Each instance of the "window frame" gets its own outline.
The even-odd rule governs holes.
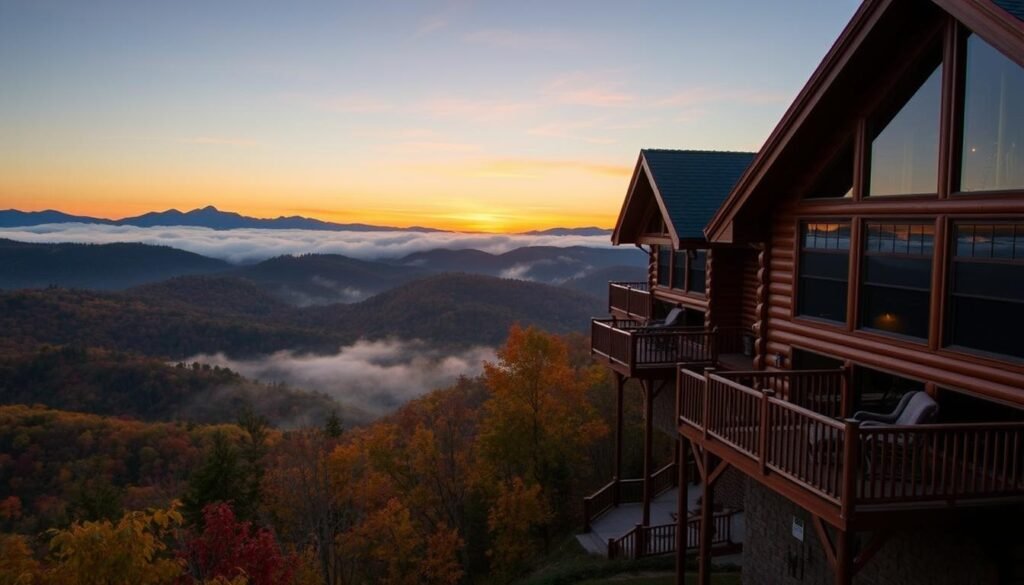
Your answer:
[[[953,343],[953,298],[957,296],[954,290],[954,264],[958,262],[962,263],[1008,265],[1024,267],[1024,256],[1009,258],[959,259],[956,252],[957,242],[957,225],[984,225],[991,226],[1002,225],[1019,226],[1024,225],[1024,216],[1018,217],[982,218],[961,217],[950,218],[946,237],[948,254],[944,261],[946,271],[943,292],[944,305],[941,317],[942,329],[940,341],[940,350],[961,355],[970,355],[1005,362],[1024,364],[1024,354],[1020,356]],[[986,300],[1011,303],[1024,306],[1024,298],[1016,299],[999,299],[990,297]],[[1018,237],[1024,240],[1024,230],[1019,231],[1015,229],[1014,238],[1014,248]],[[968,298],[984,298],[980,295],[959,295]]]
[[[886,73],[888,81],[881,80],[875,96],[870,96],[818,145],[823,154],[804,167],[804,178],[794,176],[791,210],[781,211],[790,218],[786,223],[793,236],[784,246],[783,254],[791,257],[793,289],[787,312],[795,332],[822,341],[839,332],[861,342],[881,343],[896,350],[930,355],[934,359],[955,360],[969,367],[997,370],[1008,375],[1024,376],[1024,363],[1009,356],[982,353],[945,345],[950,269],[952,226],[956,222],[988,223],[1024,217],[1024,191],[975,191],[959,194],[960,149],[962,145],[963,105],[962,97],[967,28],[948,14],[932,26],[932,32],[921,35],[919,48],[905,52],[906,64],[899,63]],[[863,223],[871,221],[934,221],[935,228],[930,303],[930,328],[928,341],[855,328],[859,321],[861,244],[852,240],[849,285],[859,287],[850,293],[846,328],[831,322],[802,317],[796,313],[798,294],[795,286],[799,268],[799,226],[802,221],[838,221],[851,220],[851,237],[858,241]],[[908,73],[935,43],[941,44],[943,51],[938,194],[864,197],[868,129],[866,120],[884,99],[895,79]],[[851,138],[855,139],[853,199],[805,198],[803,190],[815,182],[810,177],[822,171],[835,153],[824,152],[826,147]],[[764,241],[769,251],[779,245],[778,234],[769,234]],[[765,260],[770,261],[773,254],[769,252]]]
[[[968,45],[969,38],[976,34],[964,25],[954,20],[947,38],[948,50],[956,57],[952,68],[949,93],[950,103],[948,115],[951,119],[946,137],[949,141],[948,196],[958,199],[983,199],[1002,196],[1024,196],[1024,186],[1016,188],[985,190],[962,191],[963,152],[965,136]],[[987,40],[980,40],[990,45]]]
[[[860,184],[860,201],[884,201],[892,199],[917,198],[938,198],[943,189],[943,143],[945,139],[946,97],[946,87],[952,74],[948,56],[941,39],[931,39],[914,62],[903,71],[898,81],[863,116],[860,170],[862,177]],[[871,189],[873,146],[874,142],[896,118],[935,72],[937,68],[939,75],[939,115],[935,121],[937,137],[935,168],[935,187],[934,191],[885,194],[872,194]],[[912,84],[908,80],[927,71],[919,85]],[[895,96],[902,96],[909,92],[905,99],[896,99]],[[886,119],[885,125],[878,122],[879,118]],[[938,62],[933,61],[938,55]]]
[[[862,218],[860,229],[860,248],[858,252],[858,278],[855,295],[857,307],[854,327],[856,331],[880,337],[898,339],[917,346],[923,345],[929,346],[935,334],[936,324],[934,320],[936,277],[936,261],[938,257],[938,240],[940,236],[935,217],[895,218],[884,216]],[[921,225],[932,227],[932,239],[931,252],[928,258],[929,264],[929,276],[927,289],[898,285],[889,285],[888,288],[928,293],[928,308],[926,312],[927,331],[923,337],[884,330],[863,325],[864,309],[864,286],[886,287],[886,285],[870,284],[866,282],[865,277],[867,259],[871,256],[880,256],[910,258],[923,257],[893,252],[868,252],[866,248],[868,240],[867,234],[871,224],[906,226]]]
[[[685,248],[680,250],[668,245],[659,245],[655,255],[656,271],[655,286],[667,294],[698,298],[702,299],[706,298],[706,287],[700,291],[693,290],[691,283],[691,273],[692,273],[690,252],[703,252],[705,256],[704,273],[706,277],[707,266],[706,262],[709,257],[710,248]],[[662,284],[661,257],[664,251],[669,251],[667,278],[667,284]],[[683,288],[675,286],[677,267],[676,261],[681,255],[684,259],[682,268],[683,276]]]
[[[853,248],[855,240],[853,218],[830,217],[826,218],[816,217],[798,217],[796,222],[794,233],[793,276],[791,311],[791,318],[810,322],[820,325],[847,330],[850,318],[851,292],[850,284],[853,276],[852,266],[854,262]],[[847,293],[845,303],[845,315],[844,320],[838,321],[802,314],[800,310],[801,304],[801,280],[803,276],[802,258],[805,251],[803,233],[803,227],[815,223],[844,224],[848,225],[850,232],[850,246],[846,249],[847,259],[847,274],[846,283]],[[826,249],[811,249],[819,252],[840,255],[839,250],[833,251]]]

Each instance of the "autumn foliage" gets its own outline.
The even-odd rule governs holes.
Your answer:
[[[256,528],[249,522],[239,522],[228,503],[209,504],[203,511],[202,530],[197,534],[188,537],[178,555],[186,568],[186,575],[178,581],[183,585],[190,585],[218,580],[230,582],[240,577],[245,578],[248,585],[273,585],[290,582],[295,572],[298,560],[295,555],[284,554],[273,533],[268,528]]]
[[[578,525],[579,498],[608,477],[592,455],[606,448],[608,378],[579,347],[583,343],[530,328],[513,327],[495,362],[486,364],[484,374],[414,400],[372,425],[356,429],[314,428],[280,431],[242,420],[239,425],[203,426],[127,421],[28,407],[0,407],[0,524],[6,531],[0,562],[0,585],[101,584],[234,585],[332,585],[374,583],[397,585],[454,585],[465,582],[500,583],[518,578],[560,537]],[[146,512],[119,512],[136,501],[152,507]],[[38,531],[53,526],[44,547],[39,545]],[[181,514],[175,500],[182,498],[190,514]]]

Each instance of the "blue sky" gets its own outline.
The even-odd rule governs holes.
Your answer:
[[[756,150],[857,8],[853,0],[673,2],[70,2],[0,0],[0,207],[59,208],[115,217],[145,210],[213,204],[261,216],[289,213],[407,225],[422,224],[496,231],[561,224],[609,224],[618,209],[637,151],[643,147]]]

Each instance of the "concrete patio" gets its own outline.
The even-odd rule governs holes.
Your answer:
[[[609,539],[618,539],[634,528],[642,519],[642,505],[638,503],[628,503],[611,509],[591,523],[591,532],[577,535],[577,540],[589,553],[603,556],[607,555]],[[676,521],[672,516],[677,507],[678,489],[672,489],[663,493],[653,500],[651,506],[651,526],[671,524]],[[744,517],[741,513],[733,516],[731,520],[732,542],[742,543],[744,534]],[[698,500],[701,494],[701,487],[691,485],[688,490],[688,509],[692,511],[698,510]],[[730,555],[716,560],[733,564],[739,564],[739,555]]]

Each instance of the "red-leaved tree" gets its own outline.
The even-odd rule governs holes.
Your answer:
[[[245,576],[249,585],[276,585],[290,582],[298,564],[298,558],[292,554],[284,554],[272,532],[265,528],[254,528],[250,522],[239,522],[230,506],[225,503],[212,503],[203,508],[203,527],[201,532],[186,539],[180,555],[187,565],[186,576],[183,580],[183,585],[190,585],[220,578],[230,581],[239,576]]]

